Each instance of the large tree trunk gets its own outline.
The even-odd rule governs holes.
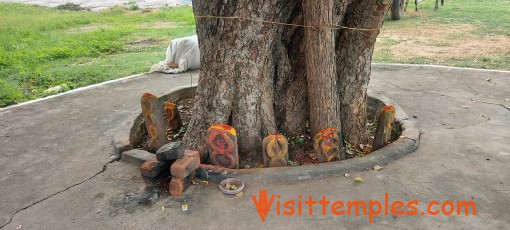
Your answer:
[[[362,28],[370,30],[341,30],[338,36],[336,47],[336,62],[338,83],[341,105],[341,112],[340,117],[342,121],[342,128],[345,140],[354,145],[365,144],[369,141],[366,124],[367,114],[366,110],[367,94],[366,94],[371,72],[371,60],[376,39],[383,22],[385,14],[388,10],[391,0],[360,0],[350,3],[343,17],[342,25],[351,28]]]
[[[188,146],[199,150],[201,154],[207,153],[205,132],[210,125],[216,123],[229,123],[237,130],[239,147],[241,153],[260,148],[262,139],[265,135],[281,130],[292,131],[298,127],[303,127],[307,118],[305,97],[301,95],[306,86],[300,65],[298,50],[291,50],[299,47],[299,42],[294,41],[294,33],[300,33],[294,28],[240,19],[219,19],[197,18],[197,32],[201,54],[201,65],[200,78],[195,101],[194,114],[189,126],[185,139]],[[193,1],[195,15],[210,15],[226,17],[238,16],[258,20],[289,22],[296,17],[296,12],[300,12],[300,2],[281,0],[256,0],[226,1],[217,0],[213,1]],[[288,114],[288,111],[299,115]]]
[[[207,144],[206,131],[211,124],[219,123],[230,124],[237,130],[239,147],[241,155],[252,150],[260,151],[262,137],[277,132],[291,134],[304,133],[311,110],[319,110],[314,119],[326,118],[332,122],[316,126],[338,126],[341,116],[344,123],[358,122],[351,127],[365,127],[366,119],[366,111],[346,118],[354,120],[348,120],[333,106],[325,110],[320,110],[334,104],[345,106],[338,98],[343,93],[334,91],[349,88],[336,81],[354,81],[352,88],[361,87],[361,93],[352,96],[358,107],[357,111],[365,111],[366,89],[370,72],[370,58],[373,48],[373,42],[361,42],[364,47],[354,48],[345,48],[345,52],[355,51],[351,61],[348,53],[339,55],[339,51],[346,42],[356,39],[358,31],[341,31],[336,34],[336,43],[333,43],[333,32],[324,28],[307,35],[320,37],[321,41],[330,43],[328,50],[315,51],[316,58],[312,53],[305,54],[304,35],[304,27],[268,23],[263,21],[278,22],[303,25],[302,1],[274,0],[213,0],[205,1],[193,0],[193,7],[195,12],[201,57],[200,79],[195,99],[194,113],[184,140],[188,147],[199,150],[203,157],[207,155]],[[359,23],[354,16],[360,9],[368,21],[378,21],[382,23],[383,15],[375,14],[374,6],[381,6],[380,0],[358,0],[369,6],[365,11],[361,10],[361,4],[352,7],[350,1],[335,1],[334,21],[340,24]],[[305,66],[305,56],[310,63],[320,66],[313,73],[319,72],[317,79],[309,77],[307,82],[307,72]],[[342,65],[342,72],[335,73],[335,52],[336,48],[336,65],[338,66],[340,57],[358,66],[351,69]],[[317,24],[330,22],[332,18],[329,14],[324,18],[314,22],[313,11],[308,11],[311,17],[307,23]],[[318,93],[308,93],[308,84],[322,86],[322,88],[313,88],[309,92],[324,92],[327,96],[317,99]],[[201,18],[206,15],[237,18]],[[366,136],[366,130],[355,130]],[[349,114],[354,108],[341,112]],[[327,12],[331,12],[331,3],[329,3]],[[308,96],[313,98],[309,107]],[[356,67],[363,71],[354,72]],[[361,41],[354,41],[359,45]]]
[[[333,21],[333,0],[303,0],[303,11],[305,30],[305,35],[304,39],[305,47],[306,69],[308,88],[310,127],[311,133],[315,134],[321,130],[327,128],[336,128],[340,129],[340,104],[337,83],[336,74],[334,44],[334,35],[333,30],[323,27],[332,25]]]

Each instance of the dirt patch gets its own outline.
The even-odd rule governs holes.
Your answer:
[[[378,43],[376,46],[376,53],[384,49],[390,52],[395,58],[400,59],[407,60],[413,57],[423,57],[433,59],[437,61],[454,58],[470,58],[481,57],[500,56],[502,52],[508,52],[510,49],[510,37],[500,35],[484,36],[476,35],[476,27],[468,24],[457,24],[453,25],[429,25],[411,26],[395,29],[383,29],[378,38]]]
[[[78,4],[70,3],[64,3],[66,4],[58,5],[56,8],[56,9],[61,10],[78,11],[84,11],[89,9],[82,7]]]
[[[125,3],[124,2],[123,6],[115,6],[107,8],[103,8],[102,10],[106,9],[111,10],[113,10],[119,7],[123,10],[125,14],[130,15],[140,14],[155,13],[159,12],[159,9],[153,8],[145,8],[137,10],[130,10],[129,4]],[[139,8],[141,7],[139,6],[138,6]]]
[[[66,31],[69,33],[84,33],[91,32],[97,30],[101,28],[105,28],[111,26],[108,24],[91,24],[93,25],[89,25],[81,27],[73,28]]]
[[[410,2],[407,11],[404,12],[404,17],[412,18],[417,17],[428,17],[433,14],[429,11],[420,10],[420,6],[419,9],[419,11],[415,11],[415,7],[413,2],[413,4],[411,4],[411,0]]]
[[[167,44],[167,41],[162,39],[157,39],[149,38],[147,39],[140,39],[132,41],[131,41],[124,43],[128,46],[128,50],[136,52],[138,52],[146,50],[146,49],[151,47],[158,46],[162,45],[162,46]]]
[[[154,39],[150,38],[152,39],[143,39],[135,41],[126,42],[127,45],[146,46],[154,45],[159,43],[159,40]]]
[[[174,22],[155,22],[153,23],[144,23],[140,25],[140,28],[145,29],[153,29],[168,28],[172,28],[176,26],[176,23]]]

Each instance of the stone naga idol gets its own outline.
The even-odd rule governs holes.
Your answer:
[[[264,167],[282,167],[286,166],[289,159],[288,150],[288,142],[286,137],[280,134],[271,134],[264,138],[262,143],[263,153],[263,157]]]
[[[168,143],[167,135],[165,127],[163,113],[163,109],[161,103],[158,98],[154,95],[149,93],[145,93],[141,98],[142,113],[149,136],[148,151],[154,152],[167,143]]]
[[[208,130],[208,137],[209,152],[210,158],[213,164],[233,169],[235,168],[238,169],[239,167],[238,146],[237,143],[237,137],[236,130],[232,127],[228,125],[222,124],[216,124],[211,126]]]
[[[389,143],[391,135],[392,128],[391,127],[393,122],[395,118],[395,108],[393,105],[389,105],[382,108],[379,113],[377,120],[376,132],[374,137],[374,141],[372,147],[373,151],[377,150],[383,147]]]
[[[317,133],[314,138],[314,148],[317,154],[317,158],[320,163],[329,162],[334,159],[337,158],[341,160],[345,158],[345,151],[343,146],[343,142],[341,133],[338,129],[334,128],[326,128]]]
[[[174,102],[170,102],[172,101],[167,101],[166,103],[165,101],[164,111],[166,118],[167,116],[168,122],[168,128],[173,131],[177,132],[181,131],[180,130],[183,126],[182,120],[178,109]]]

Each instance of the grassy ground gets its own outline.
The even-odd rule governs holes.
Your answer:
[[[419,12],[414,12],[414,4],[410,3],[409,8],[400,21],[391,21],[388,15],[377,41],[373,61],[383,63],[398,63],[431,64],[478,68],[510,70],[510,1],[506,0],[445,0],[445,5],[434,11],[434,0],[426,0],[419,3]]]
[[[153,10],[131,10],[116,8],[101,12],[62,10],[8,3],[0,3],[0,108],[13,104],[66,91],[71,89],[147,71],[154,64],[164,59],[166,46],[172,38],[195,34],[194,18],[190,7],[172,8]],[[414,5],[412,0],[409,8],[400,21],[391,21],[388,16],[377,42],[373,61],[383,63],[399,63],[432,64],[466,67],[510,70],[510,2],[506,0],[445,0],[445,6],[433,11],[433,0],[420,1],[420,11],[414,12]]]
[[[118,8],[107,11],[100,12],[60,10],[26,5],[0,3],[0,108],[13,104],[108,80],[148,71],[153,64],[165,59],[165,51],[169,41],[176,37],[188,36],[195,33],[194,18],[190,7],[173,8],[154,10],[138,10],[134,11]],[[47,92],[47,88],[59,86],[56,90]]]

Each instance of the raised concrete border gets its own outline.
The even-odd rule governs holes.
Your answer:
[[[389,144],[383,148],[373,152],[367,156],[340,161],[311,165],[306,165],[295,167],[262,168],[242,169],[231,169],[225,170],[220,173],[214,173],[202,171],[196,176],[213,181],[218,181],[226,178],[240,176],[248,176],[256,180],[283,180],[288,181],[308,179],[326,175],[342,175],[346,173],[371,169],[377,165],[384,165],[405,155],[416,150],[419,144],[420,132],[416,127],[415,122],[410,120],[407,115],[398,104],[386,97],[368,91],[369,101],[369,107],[375,108],[376,111],[386,105],[393,105],[395,108],[395,123],[401,126],[402,132],[400,137],[395,141]],[[120,154],[124,151],[131,150],[136,143],[141,137],[143,120],[141,114],[134,117],[130,117],[124,122],[121,125],[115,134],[113,142],[116,154]],[[187,86],[175,88],[168,94],[160,97],[160,101],[175,100],[180,98],[191,97],[195,90],[196,86],[191,87]]]
[[[446,69],[467,70],[477,71],[484,72],[495,72],[506,73],[510,73],[510,71],[506,70],[485,69],[482,69],[465,67],[445,66],[441,65],[421,64],[413,64],[385,63],[372,63],[371,66],[374,67],[394,66],[411,67],[428,67]]]
[[[115,82],[124,81],[134,78],[149,74],[151,73],[139,73],[141,74],[137,74],[126,77],[111,80],[83,87],[77,88],[72,90],[57,94],[53,95],[24,102],[12,105],[6,107],[0,108],[0,112],[6,110],[18,107],[26,106],[27,105],[42,101],[48,100],[53,98],[75,93],[87,90],[96,88],[100,86],[110,84]]]

